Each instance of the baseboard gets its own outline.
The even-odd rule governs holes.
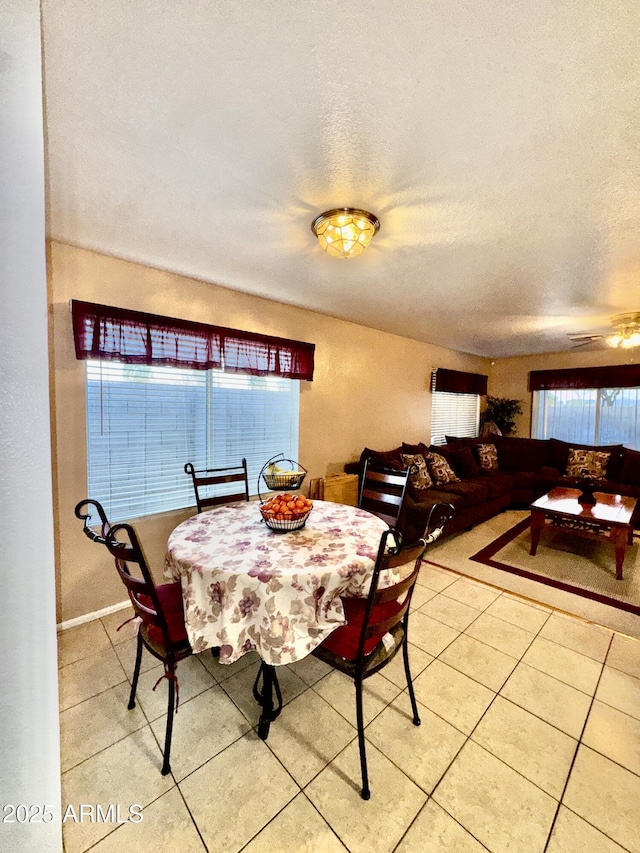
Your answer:
[[[95,620],[109,615],[127,608],[131,606],[130,599],[116,604],[112,605],[97,611],[86,614],[57,624],[57,631],[60,632]]]

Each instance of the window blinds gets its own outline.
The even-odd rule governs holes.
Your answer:
[[[103,502],[111,522],[194,505],[192,481],[183,471],[185,462],[190,461],[198,468],[238,465],[243,457],[247,458],[250,490],[255,495],[259,471],[268,459],[281,452],[288,458],[297,458],[299,384],[287,379],[158,366],[130,365],[113,362],[88,360],[86,370],[88,468],[88,495]]]

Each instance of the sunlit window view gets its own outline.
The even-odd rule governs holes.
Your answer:
[[[539,439],[554,438],[571,442],[602,445],[611,444],[622,444],[635,450],[640,447],[638,420],[639,388],[603,388],[576,390],[544,390],[533,393],[532,436]]]

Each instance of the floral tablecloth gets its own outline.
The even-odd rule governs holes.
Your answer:
[[[316,500],[305,527],[297,531],[278,533],[268,529],[262,520],[257,502],[229,504],[192,517],[175,528],[168,540],[165,573],[166,579],[181,580],[187,632],[194,651],[199,652],[211,647],[220,647],[220,663],[231,663],[254,648],[266,663],[277,665],[290,663],[305,657],[333,630],[345,622],[340,596],[366,596],[385,523],[374,515],[354,507]],[[381,578],[381,587],[398,578]]]

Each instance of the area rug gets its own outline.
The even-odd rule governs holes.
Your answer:
[[[616,580],[614,547],[608,539],[587,539],[548,524],[544,527],[536,556],[530,556],[530,520],[526,517],[469,558],[476,562],[594,600],[640,616],[640,557],[637,543],[628,547],[625,556],[622,580]]]

